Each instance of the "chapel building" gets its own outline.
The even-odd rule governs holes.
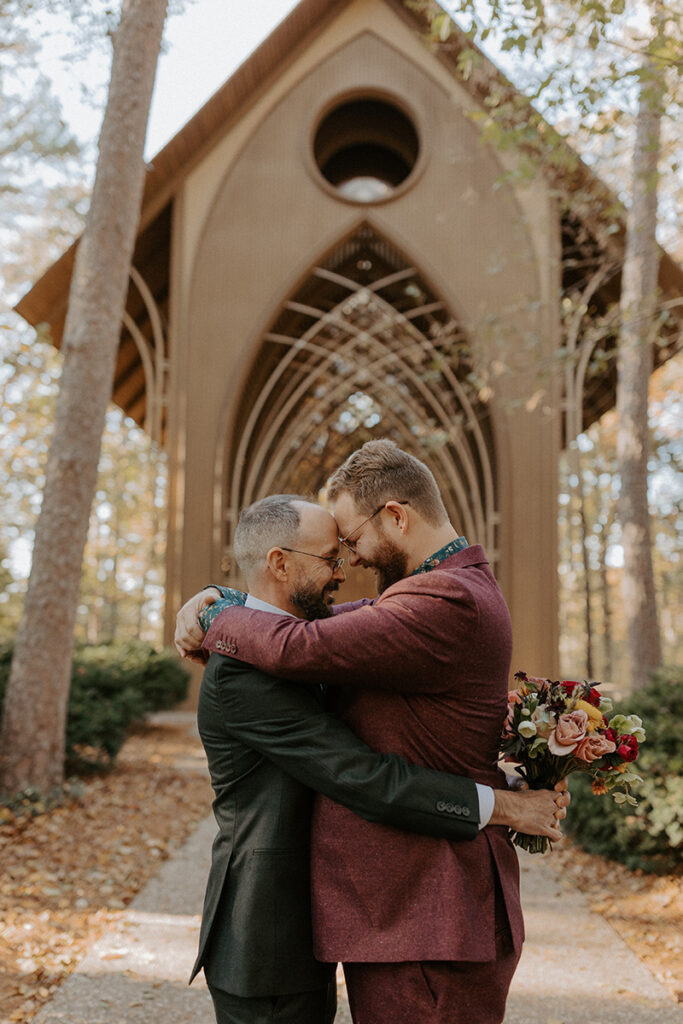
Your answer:
[[[493,92],[512,88],[489,61],[467,56],[469,44],[455,32],[445,45],[425,42],[426,20],[399,0],[303,0],[154,159],[148,174],[114,385],[114,399],[164,447],[168,455],[167,640],[179,605],[208,581],[240,585],[231,545],[240,507],[274,491],[318,494],[332,470],[367,438],[388,436],[427,463],[436,476],[454,525],[472,543],[483,543],[511,610],[514,632],[514,668],[551,676],[558,670],[557,539],[558,457],[564,445],[614,403],[614,359],[597,373],[591,371],[592,346],[580,331],[568,342],[562,304],[590,288],[586,317],[618,299],[623,227],[606,229],[585,196],[608,203],[608,191],[578,160],[559,182],[557,171],[520,177],[515,153],[483,142],[480,125]],[[17,307],[30,323],[50,322],[55,345],[61,340],[74,249],[49,270]],[[664,254],[659,281],[664,292],[681,295],[682,270]],[[372,594],[372,576],[353,570],[341,598]]]

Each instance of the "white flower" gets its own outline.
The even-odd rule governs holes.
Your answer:
[[[537,731],[536,725],[531,721],[524,721],[519,724],[518,729],[519,734],[526,739],[536,735]]]
[[[631,726],[631,733],[638,742],[641,743],[645,741],[646,737],[645,731],[642,726],[643,726],[642,719],[637,715],[629,715],[628,719]]]

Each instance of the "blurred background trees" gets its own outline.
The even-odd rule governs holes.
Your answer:
[[[683,48],[683,8],[657,0],[523,0],[507,3],[458,0],[406,0],[409,6],[423,9],[430,19],[432,46],[448,46],[454,31],[451,14],[473,45],[469,48],[456,39],[463,76],[476,78],[482,68],[481,48],[498,47],[497,59],[516,87],[493,90],[473,117],[487,141],[516,155],[515,177],[528,185],[539,172],[557,181],[559,206],[592,224],[593,238],[577,255],[578,282],[563,295],[566,451],[563,455],[564,486],[560,499],[561,548],[569,555],[560,566],[564,600],[579,607],[570,617],[577,635],[576,643],[562,614],[563,666],[572,675],[596,676],[596,639],[601,638],[601,671],[612,679],[615,651],[620,651],[618,677],[632,690],[646,685],[652,671],[681,653],[671,645],[671,624],[680,621],[680,568],[674,551],[669,552],[674,565],[653,567],[653,547],[669,548],[663,536],[673,529],[679,541],[681,492],[666,470],[681,466],[680,432],[670,427],[665,469],[660,463],[660,438],[652,418],[655,381],[649,382],[656,347],[680,348],[680,323],[674,326],[656,288],[662,243],[680,258],[683,251],[677,213],[681,197],[680,76]],[[611,364],[616,364],[616,416],[611,412],[584,434],[580,405],[584,382]],[[578,168],[580,156],[613,191],[599,196],[592,183],[567,193],[566,182]],[[619,278],[619,301],[602,310],[594,300],[600,280]],[[671,371],[658,378],[675,391],[680,426],[680,353]],[[623,252],[609,266],[609,235],[624,234]],[[591,276],[590,251],[597,241],[605,254]],[[664,532],[650,517],[658,514],[660,498],[669,518]],[[610,580],[619,578],[623,595],[613,593]],[[603,502],[595,497],[604,488]]]
[[[617,512],[620,482],[616,452],[617,416],[613,409],[578,437],[560,459],[559,542],[560,604],[561,608],[560,663],[564,674],[613,682],[621,693],[628,692],[629,664],[622,590],[623,556],[620,525]],[[683,659],[683,532],[683,358],[679,355],[651,376],[649,408],[650,417],[649,496],[655,588],[658,597],[663,664],[680,664]],[[572,451],[580,451],[579,481]]]
[[[84,3],[78,0],[0,0],[0,233],[5,257],[0,273],[3,302],[0,308],[0,492],[3,496],[0,520],[0,642],[14,639],[29,572],[34,527],[41,504],[46,459],[53,426],[62,357],[46,335],[32,330],[8,309],[82,230],[93,170],[93,148],[77,139],[64,121],[57,96],[41,67],[43,48],[59,15],[68,17],[74,60],[98,53],[108,60],[106,37],[115,17],[104,2]],[[155,644],[161,643],[165,466],[163,455],[140,429],[113,406],[107,416],[96,496],[91,517],[75,640],[94,643],[134,636]],[[92,96],[93,103],[103,104],[105,94]]]
[[[0,490],[3,496],[0,523],[0,637],[10,639],[16,629],[29,568],[32,534],[40,502],[62,355],[6,310],[80,231],[92,173],[92,150],[84,149],[65,125],[40,63],[39,40],[59,11],[70,17],[76,51],[104,50],[111,19],[106,3],[53,0],[0,0],[2,67],[0,71],[0,232],[6,257],[2,270],[5,310],[0,315]],[[623,200],[628,198],[627,162],[637,110],[638,52],[620,33],[620,3],[590,5],[597,32],[580,31],[566,15],[567,5],[527,5],[527,14],[514,25],[504,21],[515,5],[489,4],[494,21],[474,23],[475,6],[450,2],[449,9],[471,23],[473,37],[487,45],[498,36],[494,58]],[[138,428],[112,407],[108,415],[86,553],[76,629],[78,641],[95,643],[137,635],[157,644],[161,639],[165,486],[165,460]],[[616,420],[613,411],[579,435],[563,456],[560,501],[561,664],[564,672],[608,679],[624,686],[627,678],[626,631],[622,596],[623,554],[617,508],[619,477],[616,466]],[[665,663],[681,661],[681,483],[682,356],[676,356],[652,377],[650,388],[650,505],[655,582]],[[659,198],[661,239],[679,259],[683,252],[675,214],[680,202],[680,137],[675,131],[677,105],[672,101],[665,110]],[[511,100],[502,94],[492,99],[482,131],[499,143]],[[463,75],[477,74],[476,53],[464,50],[461,63]],[[435,20],[436,45],[449,45],[444,25]],[[353,396],[362,423],[367,418],[362,396]],[[594,77],[601,75],[610,88],[596,93]],[[546,62],[536,44],[542,40],[550,56]],[[532,18],[543,9],[548,14],[545,24]],[[511,145],[521,140],[520,126],[510,136]],[[596,360],[614,358],[597,348]],[[324,458],[335,461],[329,444]]]
[[[84,551],[97,480],[101,442],[109,403],[145,175],[143,153],[151,99],[167,7],[166,0],[121,0],[119,20],[112,34],[111,80],[98,145],[97,169],[90,203],[74,261],[62,344],[63,362],[47,459],[41,506],[35,528],[27,593],[19,622],[3,706],[0,740],[0,786],[10,792],[18,791],[29,785],[42,789],[62,784],[66,718],[72,667],[72,656]],[[115,575],[119,556],[116,548],[105,563]],[[121,504],[115,496],[110,506],[115,523]]]

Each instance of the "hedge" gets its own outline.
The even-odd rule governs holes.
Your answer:
[[[189,673],[170,649],[158,651],[146,643],[131,642],[78,647],[74,655],[71,685],[67,713],[65,766],[67,773],[79,773],[111,766],[130,729],[143,721],[148,712],[170,709],[187,696]],[[4,694],[12,657],[11,645],[0,649],[0,699],[4,700]]]
[[[596,797],[592,794],[588,777],[578,773],[570,777],[571,802],[565,827],[584,849],[621,862],[631,869],[662,873],[680,870],[683,862],[683,668],[667,668],[654,673],[651,685],[631,696],[616,710],[641,716],[647,737],[633,766],[644,781],[634,786],[633,794],[639,803],[636,809],[627,805],[617,806],[609,796]]]

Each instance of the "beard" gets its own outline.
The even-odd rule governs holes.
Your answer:
[[[372,566],[376,571],[377,575],[376,582],[379,595],[390,586],[407,576],[407,555],[396,545],[389,540],[383,539],[379,544],[373,556]]]
[[[300,609],[305,619],[311,621],[333,616],[332,603],[327,601],[328,595],[337,590],[339,585],[335,580],[325,586],[321,591],[317,590],[311,585],[304,584],[293,591],[290,596],[290,600],[293,605]]]

